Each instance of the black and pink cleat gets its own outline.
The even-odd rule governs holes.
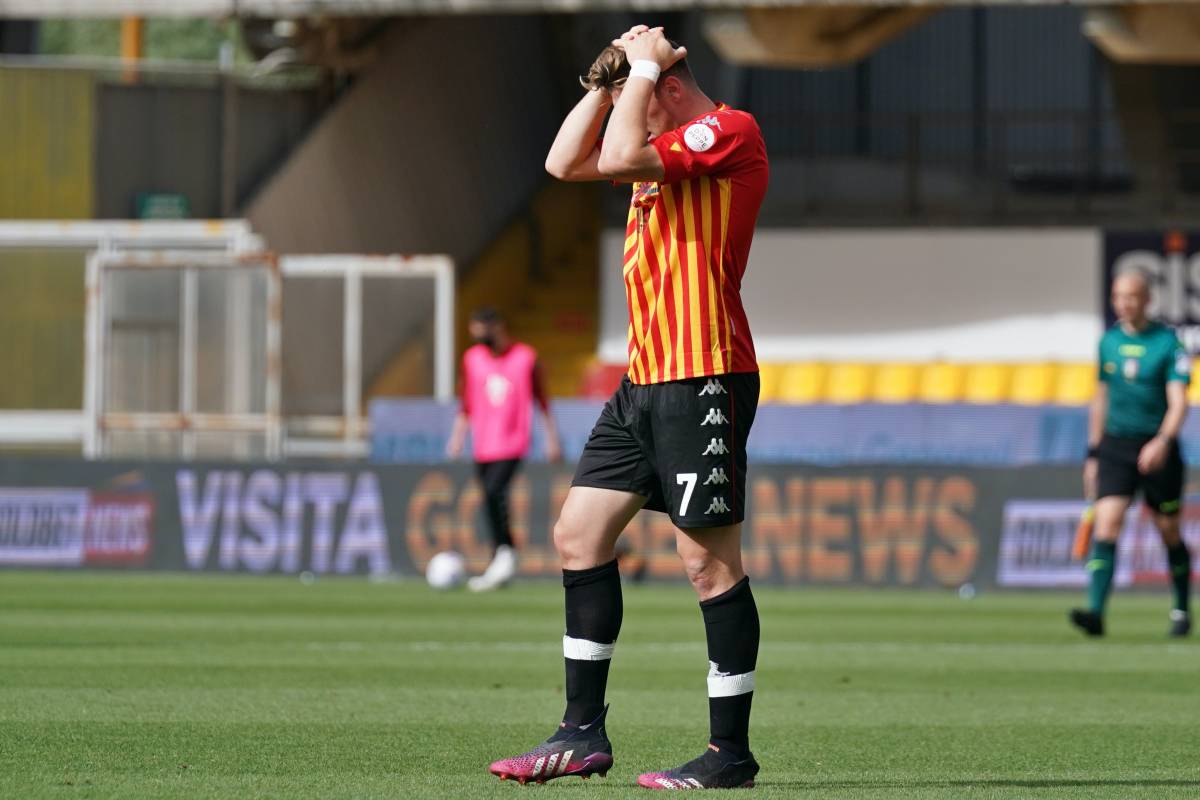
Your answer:
[[[577,776],[586,779],[595,774],[605,777],[613,763],[612,748],[604,729],[604,721],[608,708],[595,720],[586,726],[563,722],[557,732],[545,742],[527,753],[493,762],[488,770],[502,780],[514,780],[523,785],[530,782],[541,784],[560,777]]]
[[[752,788],[760,767],[751,754],[741,760],[733,760],[710,745],[703,755],[675,769],[660,772],[644,773],[638,777],[638,785],[644,788],[659,790],[723,789],[734,788]]]

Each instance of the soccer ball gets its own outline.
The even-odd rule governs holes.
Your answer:
[[[467,575],[466,565],[463,556],[455,551],[449,550],[438,553],[429,561],[426,571],[427,582],[433,588],[439,590],[446,590],[456,588],[465,582]]]

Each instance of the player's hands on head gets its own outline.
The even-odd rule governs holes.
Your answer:
[[[623,49],[629,62],[640,60],[650,60],[656,62],[663,71],[687,56],[686,47],[674,47],[665,36],[661,27],[649,28],[643,25],[633,27],[620,38],[613,41],[613,45]]]
[[[624,50],[625,43],[633,40],[637,36],[650,30],[649,26],[640,24],[632,27],[612,42],[613,45]]]

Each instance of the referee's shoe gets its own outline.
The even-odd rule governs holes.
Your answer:
[[[1093,611],[1079,608],[1071,609],[1069,617],[1072,624],[1089,636],[1096,637],[1100,637],[1104,635],[1104,624],[1103,617],[1099,614]]]

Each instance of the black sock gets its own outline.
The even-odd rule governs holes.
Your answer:
[[[617,560],[584,570],[563,570],[563,584],[565,589],[566,633],[564,640],[565,681],[567,702],[564,721],[579,724],[589,724],[603,712],[606,686],[613,648],[621,627],[623,609],[621,587]]]
[[[749,754],[748,729],[754,686],[754,677],[760,637],[759,617],[748,579],[744,578],[727,591],[700,603],[705,625],[710,668],[709,677],[710,743],[723,753],[740,760]]]

